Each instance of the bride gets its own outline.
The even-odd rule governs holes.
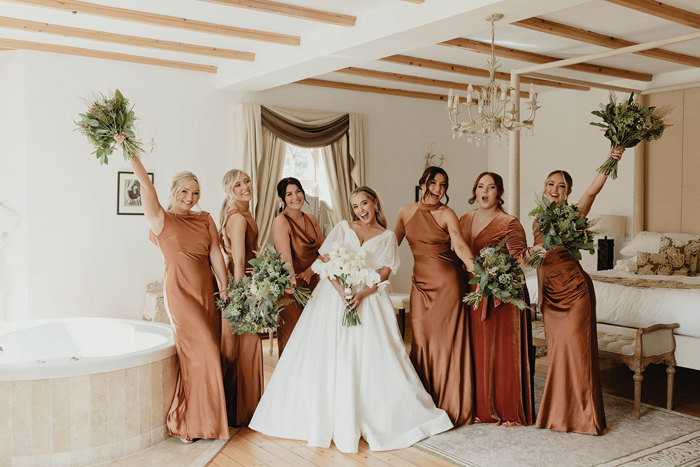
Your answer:
[[[377,293],[377,286],[365,287],[350,299],[336,281],[324,279],[319,283],[301,316],[281,357],[249,425],[252,429],[276,437],[306,440],[309,446],[328,447],[332,440],[341,452],[357,452],[360,435],[365,438],[371,450],[388,450],[408,447],[420,440],[453,427],[445,411],[437,408],[421,383],[411,364],[399,333],[393,308],[387,293]],[[319,250],[319,255],[326,255],[336,242],[354,251],[365,250],[367,265],[379,272],[382,282],[398,269],[399,263],[398,245],[394,233],[386,228],[386,222],[376,192],[365,186],[355,189],[350,198],[354,220],[350,223],[342,221],[334,227]],[[347,327],[341,325],[346,304],[357,308],[362,325]]]

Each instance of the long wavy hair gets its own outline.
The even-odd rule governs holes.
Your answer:
[[[228,212],[235,201],[235,197],[233,192],[233,188],[240,175],[246,173],[239,169],[231,169],[224,174],[222,181],[222,187],[225,194],[225,198],[220,209],[219,222],[220,227],[219,232],[219,239],[222,245],[223,243],[223,238],[224,222]]]
[[[382,208],[381,202],[375,190],[367,186],[361,186],[352,191],[350,196],[350,200],[355,194],[363,193],[369,197],[372,201],[376,201],[375,212],[375,217],[377,221],[382,227],[387,228],[387,221]],[[354,211],[351,205],[352,216],[353,214],[353,220],[358,220],[359,218],[355,215]]]
[[[434,166],[430,166],[425,169],[418,182],[418,186],[425,184],[426,188],[425,192],[423,195],[423,199],[427,197],[429,184],[435,179],[436,175],[441,174],[445,177],[446,188],[444,196],[446,200],[444,205],[447,205],[449,201],[449,197],[447,194],[447,190],[449,186],[449,178],[445,170],[440,167]]]

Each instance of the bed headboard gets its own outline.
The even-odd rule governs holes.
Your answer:
[[[640,145],[635,152],[635,161],[634,234],[641,230],[665,232],[678,232],[700,234],[700,87],[655,93],[642,96],[642,105],[667,106],[674,107],[667,119],[673,126],[666,129],[664,135],[660,140]]]

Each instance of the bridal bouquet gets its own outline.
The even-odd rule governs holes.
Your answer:
[[[317,261],[312,265],[312,269],[319,274],[320,278],[336,278],[349,295],[352,291],[352,287],[363,286],[371,287],[380,283],[380,277],[377,272],[369,268],[366,262],[366,253],[363,251],[356,252],[345,248],[342,244],[335,242],[328,254],[329,258],[328,262]],[[357,310],[346,307],[342,324],[347,327],[355,326],[361,324]]]
[[[590,230],[592,223],[586,218],[581,216],[579,209],[565,201],[559,204],[555,201],[549,202],[543,195],[541,201],[537,202],[537,206],[529,213],[529,217],[534,217],[539,230],[543,235],[543,245],[546,250],[550,250],[556,247],[565,247],[573,257],[579,260],[582,258],[580,250],[586,250],[594,255],[594,248],[593,239],[596,232]],[[538,252],[529,257],[528,264],[534,267],[540,266],[544,260]]]
[[[495,307],[503,303],[512,303],[522,310],[525,306],[523,295],[525,288],[525,276],[517,260],[503,249],[504,239],[496,246],[489,246],[482,248],[478,257],[474,259],[474,278],[469,281],[470,284],[479,284],[479,290],[469,293],[463,298],[463,302],[472,305],[474,309],[478,308],[482,298],[494,297]]]
[[[618,104],[615,94],[611,91],[608,105],[601,104],[601,110],[591,112],[592,114],[602,118],[604,123],[593,122],[589,124],[606,129],[604,136],[611,141],[612,146],[618,148],[628,148],[636,146],[639,142],[644,141],[658,140],[663,134],[665,127],[663,119],[669,112],[670,108],[640,107],[634,100],[633,92],[627,101]],[[618,160],[611,157],[598,168],[598,172],[609,175],[611,179],[616,179]]]
[[[142,142],[136,139],[134,131],[135,115],[133,111],[133,105],[129,107],[129,101],[116,89],[114,97],[108,98],[101,94],[84,100],[88,106],[86,113],[79,114],[80,121],[74,122],[77,126],[76,130],[85,135],[90,143],[95,147],[94,153],[101,164],[108,164],[108,158],[118,146],[122,148],[124,159],[132,160],[144,151]]]
[[[240,335],[246,332],[253,334],[260,332],[266,329],[277,329],[279,314],[282,308],[287,303],[282,299],[285,290],[291,287],[291,274],[288,270],[289,264],[281,262],[281,255],[273,248],[267,247],[257,253],[256,257],[248,261],[253,267],[251,275],[244,276],[237,284],[229,272],[228,294],[229,302],[218,301],[223,316],[230,322],[233,332]],[[310,297],[310,293],[308,289],[296,286],[293,296],[300,304],[305,305]]]

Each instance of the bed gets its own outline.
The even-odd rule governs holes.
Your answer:
[[[596,314],[599,327],[616,326],[631,328],[647,327],[659,323],[677,323],[681,326],[675,332],[677,341],[676,358],[679,366],[700,370],[700,275],[693,276],[673,275],[642,275],[629,271],[637,268],[632,256],[628,256],[626,260],[618,261],[618,270],[613,270],[589,272],[593,281],[597,302]],[[658,252],[658,242],[654,243],[654,238],[659,239],[662,234],[643,232],[630,243],[625,253],[635,253],[645,249]],[[536,304],[538,297],[537,280],[536,275],[532,274],[527,277],[528,290],[532,302]]]

